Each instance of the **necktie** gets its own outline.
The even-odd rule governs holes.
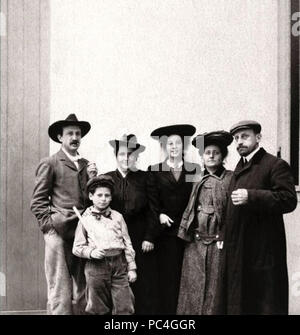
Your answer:
[[[75,157],[70,157],[73,162],[77,168],[78,170],[79,168],[79,164],[78,160],[81,159],[80,155],[76,155]]]
[[[112,219],[111,216],[111,212],[106,210],[102,212],[96,212],[92,211],[91,214],[98,220],[102,219],[101,218],[101,216],[105,217],[106,218]]]

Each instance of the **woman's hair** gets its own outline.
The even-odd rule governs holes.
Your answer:
[[[114,148],[114,153],[116,157],[117,157],[119,150],[119,144],[116,140]]]
[[[185,137],[177,134],[173,134],[179,136],[181,139],[183,147],[182,148],[182,158],[184,161],[184,158],[189,142],[187,143],[185,143],[184,138]],[[167,142],[169,136],[166,136],[162,137],[162,139],[160,139],[161,148],[166,152]]]
[[[115,157],[117,157],[120,147],[119,143],[117,142],[116,141],[114,148],[114,153]],[[138,152],[134,150],[135,151],[133,151],[129,154],[135,154],[137,158],[139,154]]]
[[[174,136],[172,135],[168,136],[164,136],[160,138],[160,142],[163,148],[165,149],[167,145],[168,138],[171,136]],[[175,134],[173,134],[179,136],[181,139],[183,147],[185,145],[184,136],[179,135]]]

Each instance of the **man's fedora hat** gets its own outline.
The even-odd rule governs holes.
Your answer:
[[[230,129],[230,133],[233,135],[238,131],[244,129],[253,129],[256,133],[260,133],[261,131],[261,126],[258,122],[251,120],[245,120],[238,122],[239,123],[233,125]]]
[[[145,150],[145,146],[142,145],[137,142],[137,138],[136,135],[132,134],[126,135],[128,134],[123,134],[120,139],[116,139],[112,140],[109,141],[109,144],[115,149],[121,145],[127,146],[129,148],[127,149],[132,149],[133,151],[137,151],[142,152]]]
[[[60,143],[60,142],[57,137],[58,134],[61,134],[63,126],[64,127],[74,125],[79,127],[81,130],[81,137],[84,137],[89,131],[91,127],[90,123],[86,121],[78,121],[78,120],[75,114],[71,114],[64,120],[60,120],[55,122],[51,125],[49,126],[48,131],[49,137],[54,141]]]
[[[220,131],[205,132],[207,133],[200,134],[195,137],[192,141],[192,145],[199,149],[201,149],[202,142],[204,139],[204,147],[205,147],[211,144],[216,144],[225,147],[229,146],[232,142],[233,141],[233,137],[229,132],[222,130],[218,130]]]
[[[112,177],[108,175],[101,174],[101,175],[91,178],[87,183],[87,189],[88,193],[89,191],[93,186],[97,185],[97,187],[108,187],[112,189],[110,190],[114,190],[115,183]]]
[[[191,136],[195,133],[196,129],[193,125],[187,124],[178,124],[176,125],[172,125],[158,128],[153,131],[152,130],[151,136],[152,138],[160,140],[159,139],[160,137],[165,136],[178,135],[182,137],[187,136]]]

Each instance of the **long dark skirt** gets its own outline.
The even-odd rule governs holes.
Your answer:
[[[183,241],[176,236],[168,236],[166,235],[161,237],[157,243],[157,247],[158,279],[158,314],[176,314],[177,303],[178,299],[181,271],[183,255],[184,245]]]
[[[137,266],[137,278],[136,282],[132,283],[131,286],[133,293],[135,297],[135,314],[142,315],[152,315],[157,313],[157,267],[156,262],[155,251],[151,251],[147,253],[143,253],[141,249],[142,242],[136,245],[132,243],[136,253],[135,259]]]
[[[192,315],[214,315],[220,313],[221,303],[220,263],[223,249],[218,249],[215,241],[208,245],[207,245],[200,241],[197,241],[186,244],[185,248],[183,262],[179,296],[177,314]]]

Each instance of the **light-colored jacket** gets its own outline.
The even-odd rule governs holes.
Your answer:
[[[36,176],[34,189],[31,204],[31,209],[38,221],[41,230],[44,234],[52,228],[56,230],[58,234],[64,238],[73,238],[78,220],[72,208],[74,205],[81,213],[87,205],[86,185],[88,180],[87,167],[88,160],[84,159],[79,159],[79,170],[75,165],[66,155],[61,149],[55,154],[49,157],[42,159],[36,170]]]
[[[197,196],[200,189],[209,176],[213,177],[212,188],[212,194],[214,207],[216,215],[221,228],[223,223],[224,219],[227,201],[229,196],[228,191],[229,186],[233,172],[228,170],[224,170],[220,176],[212,175],[204,175],[198,183],[194,183],[192,191],[190,197],[189,202],[183,214],[181,222],[179,228],[177,236],[186,241],[191,242],[193,236],[190,231],[190,229],[195,218]],[[222,240],[223,236],[220,236],[220,240]]]

